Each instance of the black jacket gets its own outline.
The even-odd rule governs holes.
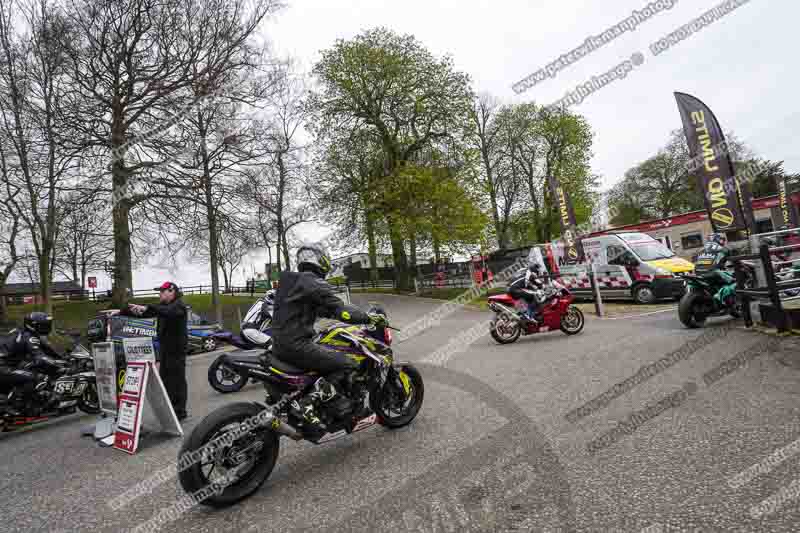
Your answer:
[[[508,286],[508,292],[528,289],[529,290],[541,290],[545,285],[543,277],[536,277],[530,270],[526,270],[525,274],[511,282]]]
[[[284,346],[288,347],[311,342],[315,333],[314,324],[318,317],[325,317],[355,324],[369,323],[369,316],[358,308],[347,305],[335,295],[331,286],[326,282],[310,272],[283,272],[279,279],[279,287],[276,294],[271,328],[275,347]]]
[[[699,254],[695,262],[695,271],[698,273],[704,273],[724,269],[731,255],[731,250],[726,246],[722,246],[714,242],[708,242],[704,247],[703,252]]]
[[[53,349],[46,339],[39,336],[25,329],[16,329],[9,332],[5,338],[0,343],[0,351],[5,352],[9,363],[16,364],[39,357],[45,356],[57,359],[61,359],[61,355]]]
[[[187,307],[179,298],[168,304],[151,304],[146,306],[146,310],[140,317],[147,318],[158,317],[157,332],[159,343],[159,351],[163,361],[165,357],[181,357],[186,355],[188,340],[187,317]]]

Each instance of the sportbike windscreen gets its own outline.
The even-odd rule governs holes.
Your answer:
[[[260,314],[264,300],[260,297],[251,307],[246,314],[243,320],[243,323],[258,323]]]

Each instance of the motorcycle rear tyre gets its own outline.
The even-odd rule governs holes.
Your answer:
[[[501,344],[510,344],[516,342],[520,336],[522,332],[522,328],[521,324],[517,320],[516,324],[515,331],[510,337],[505,338],[500,336],[497,332],[495,326],[497,319],[494,320],[490,326],[490,332],[495,341]]]

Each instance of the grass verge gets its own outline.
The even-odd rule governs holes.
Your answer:
[[[53,304],[54,329],[69,330],[79,330],[85,334],[88,321],[100,311],[114,308],[107,302],[56,300]],[[223,318],[223,328],[238,333],[240,320],[240,313],[243,317],[251,305],[259,297],[224,295],[220,295]],[[215,315],[211,302],[211,294],[203,295],[185,295],[182,300],[195,312],[210,320],[215,320]],[[20,326],[25,315],[35,310],[44,310],[42,305],[29,304],[18,306],[8,306],[8,318],[0,325],[4,331]],[[69,340],[53,333],[49,339],[57,348],[71,345]],[[136,298],[130,301],[140,304],[157,303],[158,297]]]

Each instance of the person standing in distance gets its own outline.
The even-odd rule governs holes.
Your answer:
[[[157,317],[158,321],[158,337],[160,345],[160,364],[159,373],[178,419],[183,420],[188,418],[187,405],[188,389],[185,370],[188,339],[187,320],[187,307],[181,300],[182,294],[179,288],[175,283],[167,281],[158,288],[160,296],[160,304],[143,305],[129,304],[129,309],[134,315],[147,318]]]

